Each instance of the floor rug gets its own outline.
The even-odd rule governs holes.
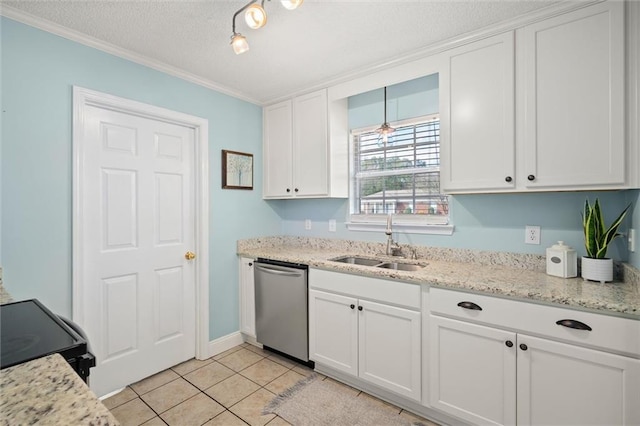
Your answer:
[[[392,410],[373,400],[362,396],[356,396],[357,392],[346,391],[344,387],[330,380],[322,380],[315,374],[299,382],[273,399],[263,410],[263,414],[273,413],[281,417],[294,426],[388,426],[398,426],[421,425],[421,423],[413,423]]]

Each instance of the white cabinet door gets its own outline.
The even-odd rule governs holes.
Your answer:
[[[329,195],[329,178],[330,166],[329,162],[328,115],[327,89],[318,91],[276,104],[264,108],[264,183],[263,198],[325,197]]]
[[[522,29],[517,34],[522,54],[519,70],[523,86],[520,98],[523,114],[523,166],[518,172],[518,178],[529,188],[540,188],[620,185],[625,183],[624,100],[624,2],[613,1],[600,4],[538,22]]]
[[[430,400],[432,407],[453,415],[475,424],[489,424],[494,425],[515,424],[516,416],[516,337],[515,333],[431,315],[430,320],[430,373],[431,377]]]
[[[240,309],[240,332],[255,339],[256,335],[255,324],[255,299],[254,276],[253,259],[247,258],[239,258],[239,287]]]
[[[358,375],[358,330],[357,299],[309,289],[309,356],[311,360],[350,374],[354,376]]]
[[[361,378],[414,400],[420,401],[421,395],[421,355],[420,313],[418,312],[367,301],[360,300],[358,305],[359,325],[359,374]]]
[[[293,196],[292,175],[292,145],[293,141],[292,134],[292,102],[288,100],[264,108],[263,165],[264,169],[263,180],[263,198],[288,198]]]
[[[640,425],[640,360],[518,334],[517,391],[518,397],[517,414],[517,424],[522,425]]]
[[[514,32],[508,32],[448,51],[446,69],[441,75],[441,93],[443,108],[440,115],[443,122],[441,129],[441,186],[446,193],[467,190],[510,189],[515,187],[515,176],[514,55]]]
[[[294,196],[327,196],[329,191],[328,183],[328,172],[329,168],[328,155],[328,128],[327,91],[324,89],[313,93],[294,98],[293,108],[294,138],[293,160]]]

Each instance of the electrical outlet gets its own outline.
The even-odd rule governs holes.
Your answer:
[[[330,219],[329,222],[329,232],[336,232],[336,220],[334,219]]]
[[[525,243],[528,244],[534,244],[539,245],[540,243],[540,233],[541,231],[540,226],[533,226],[527,225],[525,228]]]
[[[306,219],[305,222],[305,230],[311,230],[312,226],[311,221],[310,219]]]
[[[628,250],[631,252],[635,252],[636,248],[636,234],[635,229],[629,229],[628,234]]]

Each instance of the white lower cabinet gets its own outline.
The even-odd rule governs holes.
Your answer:
[[[309,290],[309,331],[310,339],[309,344],[310,348],[309,353],[310,359],[340,371],[357,376],[358,372],[358,317],[355,308],[358,303],[357,299],[319,291]]]
[[[522,425],[640,425],[640,360],[525,335],[518,335],[517,371],[517,424]]]
[[[434,408],[474,424],[512,425],[640,425],[640,353],[635,352],[640,326],[637,321],[506,300],[432,288],[431,299],[429,362],[430,404]],[[633,356],[610,353],[594,346],[609,350],[620,348]],[[552,338],[535,337],[526,333],[550,330],[544,334]],[[568,326],[577,324],[590,326],[591,331]],[[607,346],[600,346],[604,338],[613,339]],[[579,346],[591,344],[594,348]],[[556,338],[567,342],[552,340]]]
[[[349,374],[416,401],[420,401],[421,366],[420,355],[420,312],[352,297],[345,296],[311,289],[309,293],[309,316],[310,358],[315,362]]]
[[[368,301],[360,300],[358,309],[363,308],[358,312],[359,318],[359,339],[358,374],[360,378],[415,400],[420,400],[421,367],[420,344],[421,340],[420,325],[421,313],[405,309]]]
[[[255,301],[254,278],[254,267],[253,269],[254,260],[250,258],[239,258],[239,285],[240,315],[240,331],[246,336],[255,339],[256,335],[255,322]]]
[[[516,416],[516,333],[431,315],[430,320],[430,359],[431,385],[430,394],[432,407],[475,424],[484,424],[501,425],[515,424]],[[507,346],[507,342],[511,342],[511,347]]]

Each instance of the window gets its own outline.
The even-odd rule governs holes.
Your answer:
[[[351,222],[384,222],[387,214],[394,214],[394,223],[431,224],[448,225],[449,209],[448,197],[440,193],[439,173],[440,169],[440,126],[439,115],[435,114],[392,124],[396,129],[386,142],[373,128],[361,129],[352,132],[352,167]]]

